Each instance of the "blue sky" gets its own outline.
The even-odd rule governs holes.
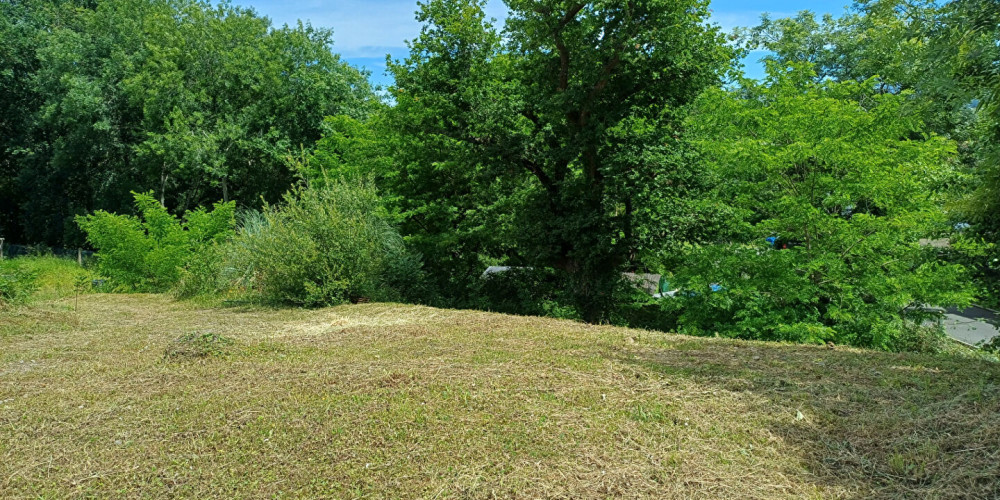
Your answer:
[[[235,0],[235,4],[254,8],[259,14],[269,17],[275,25],[294,24],[300,19],[318,26],[334,28],[335,48],[350,64],[370,70],[373,82],[384,85],[392,81],[384,74],[386,53],[401,59],[407,52],[404,41],[415,37],[419,32],[420,26],[413,17],[418,6],[415,0]],[[717,0],[712,2],[713,20],[727,30],[737,26],[755,25],[761,14],[767,12],[774,17],[784,17],[803,10],[840,15],[850,0],[762,0],[755,1]],[[501,0],[490,0],[487,14],[502,20],[506,11]],[[755,54],[747,62],[747,75],[757,77],[762,73],[759,64],[753,64],[763,54]]]

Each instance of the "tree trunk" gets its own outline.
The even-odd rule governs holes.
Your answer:
[[[162,206],[166,207],[165,200],[165,191],[166,187],[167,177],[165,169],[161,171],[161,175],[160,202]]]

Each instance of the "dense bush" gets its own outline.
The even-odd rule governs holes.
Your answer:
[[[217,203],[211,211],[201,208],[190,211],[181,219],[171,214],[150,194],[134,193],[135,205],[140,217],[98,211],[91,215],[77,217],[77,223],[86,234],[88,242],[97,249],[97,272],[110,280],[113,287],[127,291],[164,291],[177,284],[181,277],[183,268],[200,252],[225,240],[233,232],[235,203]]]
[[[183,299],[198,296],[227,296],[232,290],[232,285],[228,279],[230,274],[225,271],[227,263],[226,259],[228,244],[228,239],[226,244],[216,244],[203,246],[196,252],[192,253],[186,264],[180,273],[180,277],[172,291],[175,296]]]
[[[924,252],[906,249],[886,254],[880,259],[853,259],[838,263],[835,255],[811,259],[803,247],[781,250],[772,249],[765,245],[717,246],[702,248],[692,252],[686,266],[678,271],[684,287],[671,301],[677,304],[679,329],[684,333],[806,343],[832,342],[894,350],[909,341],[901,337],[911,336],[910,326],[923,321],[919,308],[907,308],[913,304],[946,303],[950,300],[961,300],[960,296],[951,298],[933,284],[961,282],[961,268],[940,265]],[[891,260],[897,267],[883,268],[883,263]]]
[[[689,122],[705,155],[723,180],[715,195],[737,207],[742,238],[725,243],[692,247],[686,263],[677,272],[685,289],[676,299],[684,304],[679,320],[682,331],[745,338],[815,343],[831,342],[892,350],[907,328],[914,305],[931,304],[940,306],[968,304],[971,295],[966,270],[960,265],[943,263],[936,248],[919,244],[920,239],[947,235],[951,228],[943,209],[947,186],[956,178],[954,142],[925,132],[925,126],[907,104],[908,95],[878,94],[874,82],[817,82],[809,65],[795,65],[790,69],[773,66],[767,84],[744,83],[749,99],[720,90],[707,93]]]
[[[298,187],[286,194],[283,205],[265,207],[262,213],[244,216],[238,235],[227,245],[222,272],[234,286],[265,302],[317,306],[369,300],[398,300],[417,288],[420,280],[419,260],[407,255],[401,237],[391,224],[373,188],[358,184],[336,181],[320,188]]]
[[[670,332],[676,332],[678,328],[678,319],[682,309],[682,305],[679,301],[668,298],[655,298],[641,290],[633,289],[626,291],[620,292],[609,322],[614,325]]]
[[[38,288],[37,273],[20,265],[15,261],[0,261],[0,308],[11,305],[22,304],[28,301],[32,295]]]
[[[505,271],[494,273],[479,277],[471,288],[476,296],[474,304],[476,308],[510,314],[548,316],[571,319],[580,319],[579,314],[573,304],[573,298],[566,290],[568,281],[564,275],[552,269],[536,269],[524,267],[514,267]]]
[[[942,257],[948,261],[959,264],[969,269],[973,283],[976,289],[977,302],[983,306],[993,308],[1000,308],[1000,244],[990,243],[984,239],[976,232],[963,232],[958,236],[952,238],[949,246],[940,250]]]
[[[84,261],[84,267],[80,266],[76,259],[58,257],[50,254],[38,256],[20,257],[14,261],[24,270],[37,275],[37,280],[38,289],[33,298],[37,300],[50,300],[68,297],[83,291],[88,291],[92,289],[92,272],[88,269],[89,259]]]
[[[32,254],[32,255],[0,261],[0,304],[22,304],[30,301],[44,301],[64,298],[92,289],[92,275],[90,270],[79,265],[76,259],[61,258],[50,254]]]

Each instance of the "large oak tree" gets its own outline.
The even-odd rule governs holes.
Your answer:
[[[419,18],[425,25],[408,58],[389,65],[396,78],[390,123],[399,136],[397,170],[388,175],[392,192],[399,197],[406,232],[415,236],[427,256],[446,255],[444,263],[429,262],[441,273],[457,271],[466,278],[474,271],[475,255],[485,253],[516,264],[559,269],[569,277],[581,314],[590,321],[602,318],[608,293],[623,268],[637,265],[644,250],[666,246],[672,236],[691,227],[702,211],[687,193],[699,184],[687,150],[679,139],[679,121],[685,106],[707,87],[717,84],[734,55],[717,28],[707,24],[707,2],[660,0],[508,0],[509,16],[501,32],[483,15],[482,2],[474,0],[432,0],[420,6]]]

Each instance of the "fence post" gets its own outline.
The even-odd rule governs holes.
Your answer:
[[[5,239],[4,238],[0,238],[0,261],[4,260],[3,249]]]
[[[82,253],[82,249],[80,248],[78,248],[78,253],[77,257],[78,259],[78,263],[81,267],[83,266]]]

